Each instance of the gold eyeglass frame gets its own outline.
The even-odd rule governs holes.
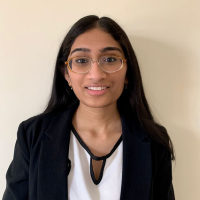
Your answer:
[[[77,74],[83,74],[87,73],[91,70],[94,63],[95,62],[97,62],[101,70],[107,73],[115,73],[122,69],[124,65],[123,64],[127,62],[127,59],[124,59],[118,56],[110,55],[108,56],[110,56],[118,58],[122,60],[122,64],[120,68],[118,70],[110,72],[108,72],[102,69],[99,63],[99,61],[101,57],[97,60],[86,57],[73,57],[69,59],[66,61],[65,62],[65,63],[70,71]],[[78,72],[80,73],[72,71],[70,67],[69,66],[69,61],[75,58],[86,58],[91,60],[91,66],[89,70],[85,72]]]

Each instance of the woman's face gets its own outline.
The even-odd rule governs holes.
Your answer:
[[[107,73],[102,70],[99,66],[97,62],[94,62],[90,71],[84,74],[77,74],[72,72],[68,69],[68,74],[65,74],[65,78],[72,87],[75,94],[80,101],[80,103],[90,107],[97,108],[105,107],[113,104],[117,104],[117,100],[120,96],[124,88],[124,84],[129,82],[125,78],[127,67],[126,63],[123,64],[123,68],[117,72],[113,73]],[[111,35],[101,30],[101,29],[96,28],[91,30],[84,33],[77,37],[72,46],[68,59],[74,57],[86,57],[97,60],[102,56],[109,55],[115,55],[125,59],[123,51],[118,42],[113,39]],[[89,87],[107,87],[103,90],[92,90],[87,88]],[[106,48],[111,47],[113,48]]]

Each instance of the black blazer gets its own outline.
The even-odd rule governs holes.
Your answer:
[[[56,114],[50,113],[33,117],[19,124],[13,160],[8,169],[6,176],[7,182],[6,189],[4,193],[3,200],[68,200],[68,186],[67,177],[70,172],[70,161],[68,158],[68,153],[72,118],[73,114],[77,107],[75,106]],[[172,171],[170,155],[166,148],[152,140],[134,122],[126,118],[124,114],[120,112],[122,124],[123,154],[123,160],[121,194],[120,200],[175,200],[172,182]]]

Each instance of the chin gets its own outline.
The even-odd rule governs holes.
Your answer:
[[[111,102],[103,102],[105,103],[101,102],[101,103],[96,101],[94,102],[89,102],[85,103],[87,102],[82,102],[85,106],[93,108],[103,108],[113,105],[111,104],[116,104],[113,102],[109,103]]]

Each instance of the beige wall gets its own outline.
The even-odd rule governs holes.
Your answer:
[[[17,128],[20,122],[44,110],[50,93],[55,61],[59,46],[64,36],[74,22],[85,15],[92,14],[111,17],[121,25],[127,33],[136,52],[141,69],[146,94],[153,112],[157,120],[166,127],[174,143],[177,159],[173,172],[173,177],[176,199],[181,200],[200,200],[200,194],[200,73],[200,0],[176,0],[172,1],[154,0],[128,0],[120,1],[103,0],[99,1],[85,0],[74,1],[38,0],[31,1],[23,0],[0,0],[0,90],[1,94],[0,103],[0,156],[1,160],[0,169],[0,197],[2,196],[5,186],[5,173],[12,159]]]

